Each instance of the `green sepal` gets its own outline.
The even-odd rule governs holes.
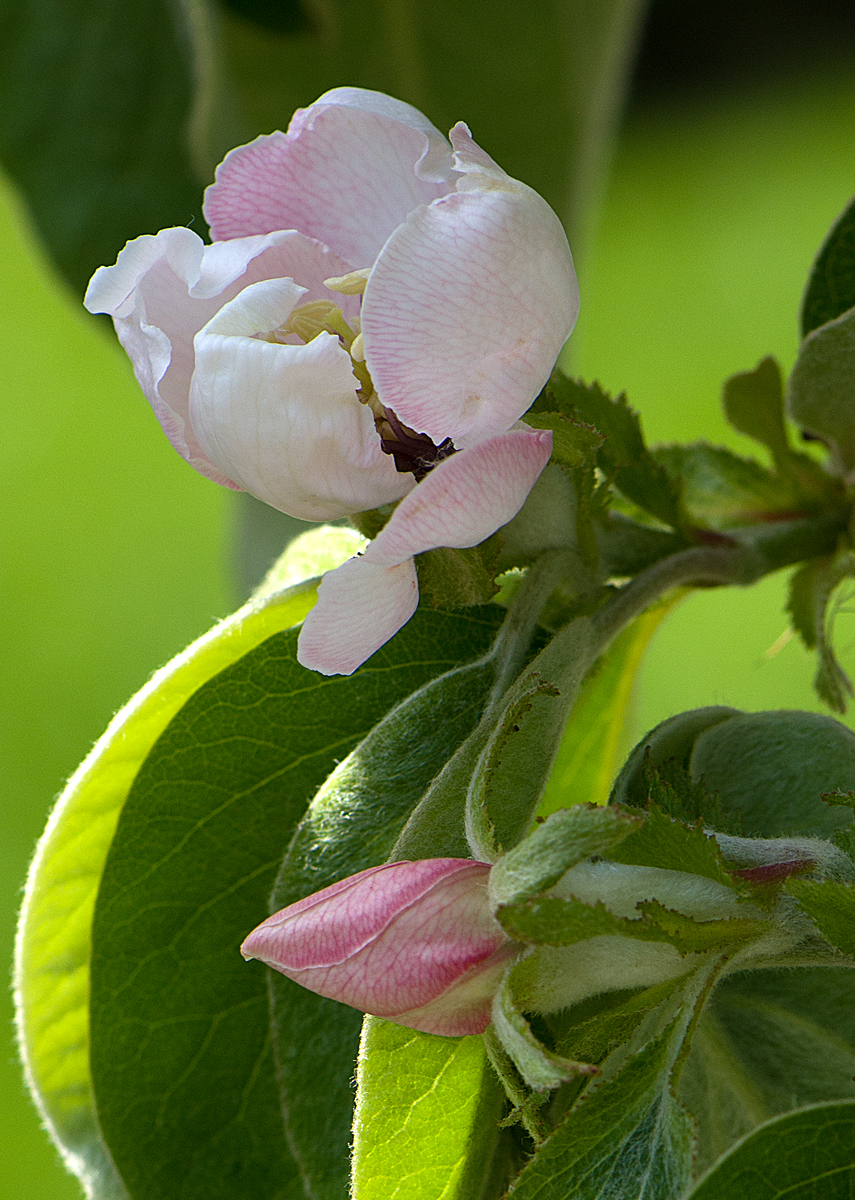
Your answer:
[[[588,462],[603,443],[604,435],[592,426],[572,419],[562,412],[530,411],[525,415],[525,424],[532,428],[552,431],[553,437],[552,461],[571,468],[577,468]]]
[[[468,1200],[479,1196],[498,1143],[503,1094],[487,1058],[481,1036],[450,1038],[426,1034],[369,1016],[364,1019],[357,1072],[357,1090],[353,1136],[352,1200],[384,1200],[397,1195],[412,1200]]]
[[[489,889],[493,904],[515,904],[535,896],[553,886],[567,870],[591,856],[603,854],[642,824],[642,817],[615,808],[592,805],[576,805],[571,808],[555,811],[533,830],[529,836],[500,858],[491,871]]]
[[[683,986],[684,977],[680,976],[646,988],[604,994],[575,1005],[547,1019],[548,1025],[555,1038],[557,1051],[563,1055],[600,1064],[611,1051],[629,1042],[645,1018],[672,996],[676,989]]]
[[[805,337],[817,328],[838,317],[855,305],[855,201],[853,201],[840,216],[825,240],[812,267],[802,304],[801,319],[802,336]]]
[[[519,1073],[526,1087],[536,1092],[542,1092],[557,1088],[577,1076],[596,1074],[598,1069],[592,1064],[568,1059],[550,1050],[537,1038],[523,1015],[515,993],[520,963],[509,969],[493,1002],[492,1030]]]
[[[499,590],[495,581],[498,559],[501,549],[501,539],[495,535],[478,546],[466,549],[439,548],[417,555],[415,559],[418,579],[420,599],[437,609],[453,609],[489,603]]]
[[[588,385],[555,372],[534,407],[536,411],[554,409],[597,429],[606,439],[597,454],[598,467],[613,481],[623,494],[644,510],[673,528],[681,528],[685,522],[679,487],[650,453],[645,444],[638,415],[631,409],[624,395],[614,400],[596,383]]]
[[[738,891],[739,886],[725,868],[722,854],[715,840],[705,833],[703,822],[688,825],[670,816],[651,800],[647,810],[647,819],[642,826],[606,855],[611,861],[685,872],[703,877]]]

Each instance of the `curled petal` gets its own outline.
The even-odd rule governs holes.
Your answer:
[[[295,904],[269,918],[248,936],[241,949],[245,957],[261,960],[316,993],[424,1032],[459,1035],[483,1032],[490,1020],[490,1001],[509,959],[518,951],[492,916],[486,890],[489,865],[468,860],[437,859],[389,864],[364,871]]]
[[[180,227],[141,237],[127,244],[114,266],[98,268],[89,286],[84,303],[90,311],[110,314],[121,342],[132,361],[138,382],[175,450],[203,475],[230,487],[240,486],[205,453],[189,420],[189,387],[195,366],[194,337],[222,307],[249,284],[271,277],[290,277],[301,282],[307,300],[329,297],[322,280],[347,268],[347,264],[323,246],[294,232],[275,233],[206,247],[190,229]],[[358,298],[340,298],[346,317],[358,314]]]
[[[265,280],[246,288],[221,310],[196,337],[196,366],[191,393],[191,420],[200,442],[210,460],[252,494],[276,508],[305,520],[332,519],[399,499],[413,484],[412,477],[398,474],[391,459],[382,452],[370,410],[358,401],[350,357],[340,346],[338,338],[324,332],[305,345],[290,345],[258,339],[285,323],[302,291],[289,279]]]
[[[450,435],[457,446],[468,447],[509,428],[528,408],[548,378],[563,343],[572,331],[578,311],[578,286],[566,236],[554,212],[533,190],[505,175],[459,126],[453,133],[459,174],[457,192],[414,210],[384,246],[365,290],[362,314],[366,359],[381,401],[411,428],[428,434],[437,444]]]
[[[305,666],[325,674],[350,674],[411,618],[417,604],[417,584],[413,555],[440,546],[462,548],[477,545],[516,515],[551,454],[552,433],[515,429],[440,462],[401,502],[382,531],[363,553],[325,576],[319,589],[318,601],[305,620],[298,642],[298,660]]]
[[[356,267],[371,266],[387,238],[415,207],[431,202],[451,189],[451,152],[447,140],[416,109],[379,93],[342,87],[327,93],[308,108],[296,113],[286,134],[277,132],[232,151],[217,170],[216,182],[206,192],[205,214],[216,240],[294,228],[329,245]]]

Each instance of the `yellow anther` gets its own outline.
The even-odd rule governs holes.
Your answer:
[[[330,290],[347,295],[356,295],[364,292],[371,269],[367,268],[353,271],[343,276],[327,278],[323,284]]]
[[[365,352],[363,335],[360,332],[355,338],[350,348],[350,352],[352,359],[356,362],[365,362]]]

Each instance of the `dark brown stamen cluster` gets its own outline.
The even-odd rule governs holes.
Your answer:
[[[391,410],[385,410],[385,416],[377,421],[377,427],[380,437],[382,450],[393,457],[397,471],[401,473],[412,473],[417,482],[421,481],[437,463],[450,456],[457,451],[450,437],[437,446],[428,435],[417,433],[402,423]]]

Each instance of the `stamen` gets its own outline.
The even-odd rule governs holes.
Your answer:
[[[375,415],[375,422],[381,441],[381,450],[392,456],[398,473],[412,473],[417,482],[421,482],[437,463],[457,452],[450,437],[437,446],[428,435],[418,433],[402,423],[391,409],[384,409],[382,418]]]
[[[307,343],[311,341],[322,332],[335,333],[340,337],[345,347],[349,349],[354,339],[354,332],[345,320],[340,308],[331,301],[325,300],[317,300],[300,305],[294,309],[287,321],[282,327],[282,332],[295,334]]]
[[[331,277],[325,280],[324,285],[329,289],[347,295],[363,294],[372,268],[357,269],[341,277]]]
[[[355,337],[350,349],[351,356],[355,362],[365,362],[365,356],[364,339],[361,332]]]

